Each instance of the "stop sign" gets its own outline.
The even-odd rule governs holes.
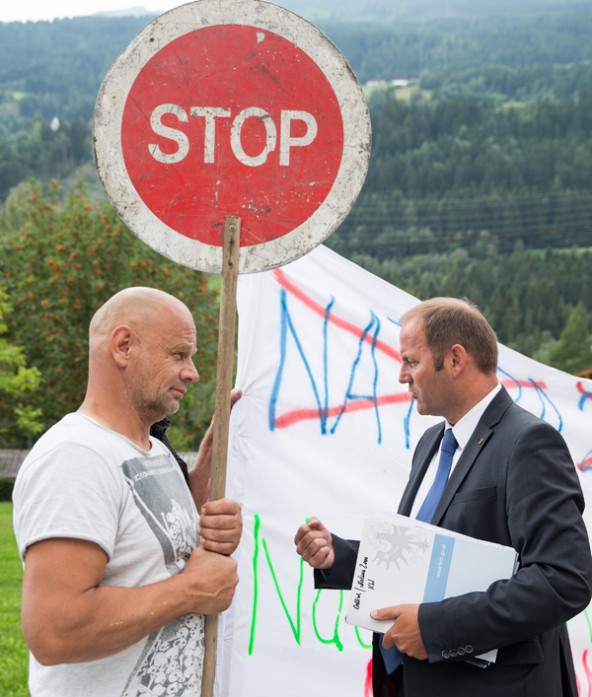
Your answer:
[[[346,216],[364,181],[370,153],[370,119],[363,94],[343,56],[314,26],[284,9],[259,0],[198,0],[166,13],[144,28],[111,68],[99,93],[94,123],[95,151],[99,173],[114,207],[130,229],[156,250],[178,262],[205,271],[220,271],[225,215],[241,217],[240,272],[259,271],[293,260],[324,240]]]

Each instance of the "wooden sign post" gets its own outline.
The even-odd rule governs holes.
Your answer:
[[[232,386],[236,317],[236,297],[238,278],[238,265],[240,245],[240,234],[241,222],[239,217],[227,216],[225,221],[224,236],[223,259],[221,274],[221,288],[219,321],[214,429],[211,486],[210,496],[213,500],[225,497],[226,483],[226,464],[228,445],[228,424],[230,412],[230,394]]]
[[[229,434],[230,396],[232,385],[236,315],[236,295],[238,279],[238,265],[240,245],[240,218],[227,216],[225,221],[223,255],[221,275],[221,289],[219,319],[215,407],[210,496],[213,500],[225,497],[226,485],[226,468]],[[218,631],[218,615],[205,615],[205,648],[202,679],[201,697],[212,697],[215,677]]]

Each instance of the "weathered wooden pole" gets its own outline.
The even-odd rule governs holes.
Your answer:
[[[236,300],[239,260],[241,219],[233,216],[225,216],[221,285],[217,359],[216,395],[215,405],[210,499],[219,499],[225,497],[228,444],[229,438],[230,394],[232,387],[236,317]],[[218,632],[218,615],[205,615],[205,648],[202,678],[201,697],[213,697],[215,680]]]

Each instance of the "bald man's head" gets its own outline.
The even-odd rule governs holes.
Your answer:
[[[189,310],[181,301],[167,293],[154,288],[142,287],[132,287],[121,290],[104,303],[97,311],[91,321],[89,329],[89,352],[91,357],[106,345],[114,329],[118,326],[123,324],[128,325],[139,332],[153,324],[164,313],[173,309],[190,314]]]
[[[175,412],[190,383],[197,381],[199,377],[193,358],[197,350],[195,324],[191,313],[185,304],[167,293],[152,288],[136,287],[120,291],[107,301],[95,314],[90,323],[89,338],[89,376],[84,407],[91,414],[100,411],[104,420],[110,418],[110,412],[115,410],[118,416],[115,430],[123,428],[125,419],[148,427],[166,415]]]

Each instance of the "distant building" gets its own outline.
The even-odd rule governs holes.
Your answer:
[[[407,87],[418,84],[419,82],[418,78],[395,78],[389,81],[381,79],[375,79],[366,81],[366,86],[370,87],[391,86],[398,88],[402,88]]]

